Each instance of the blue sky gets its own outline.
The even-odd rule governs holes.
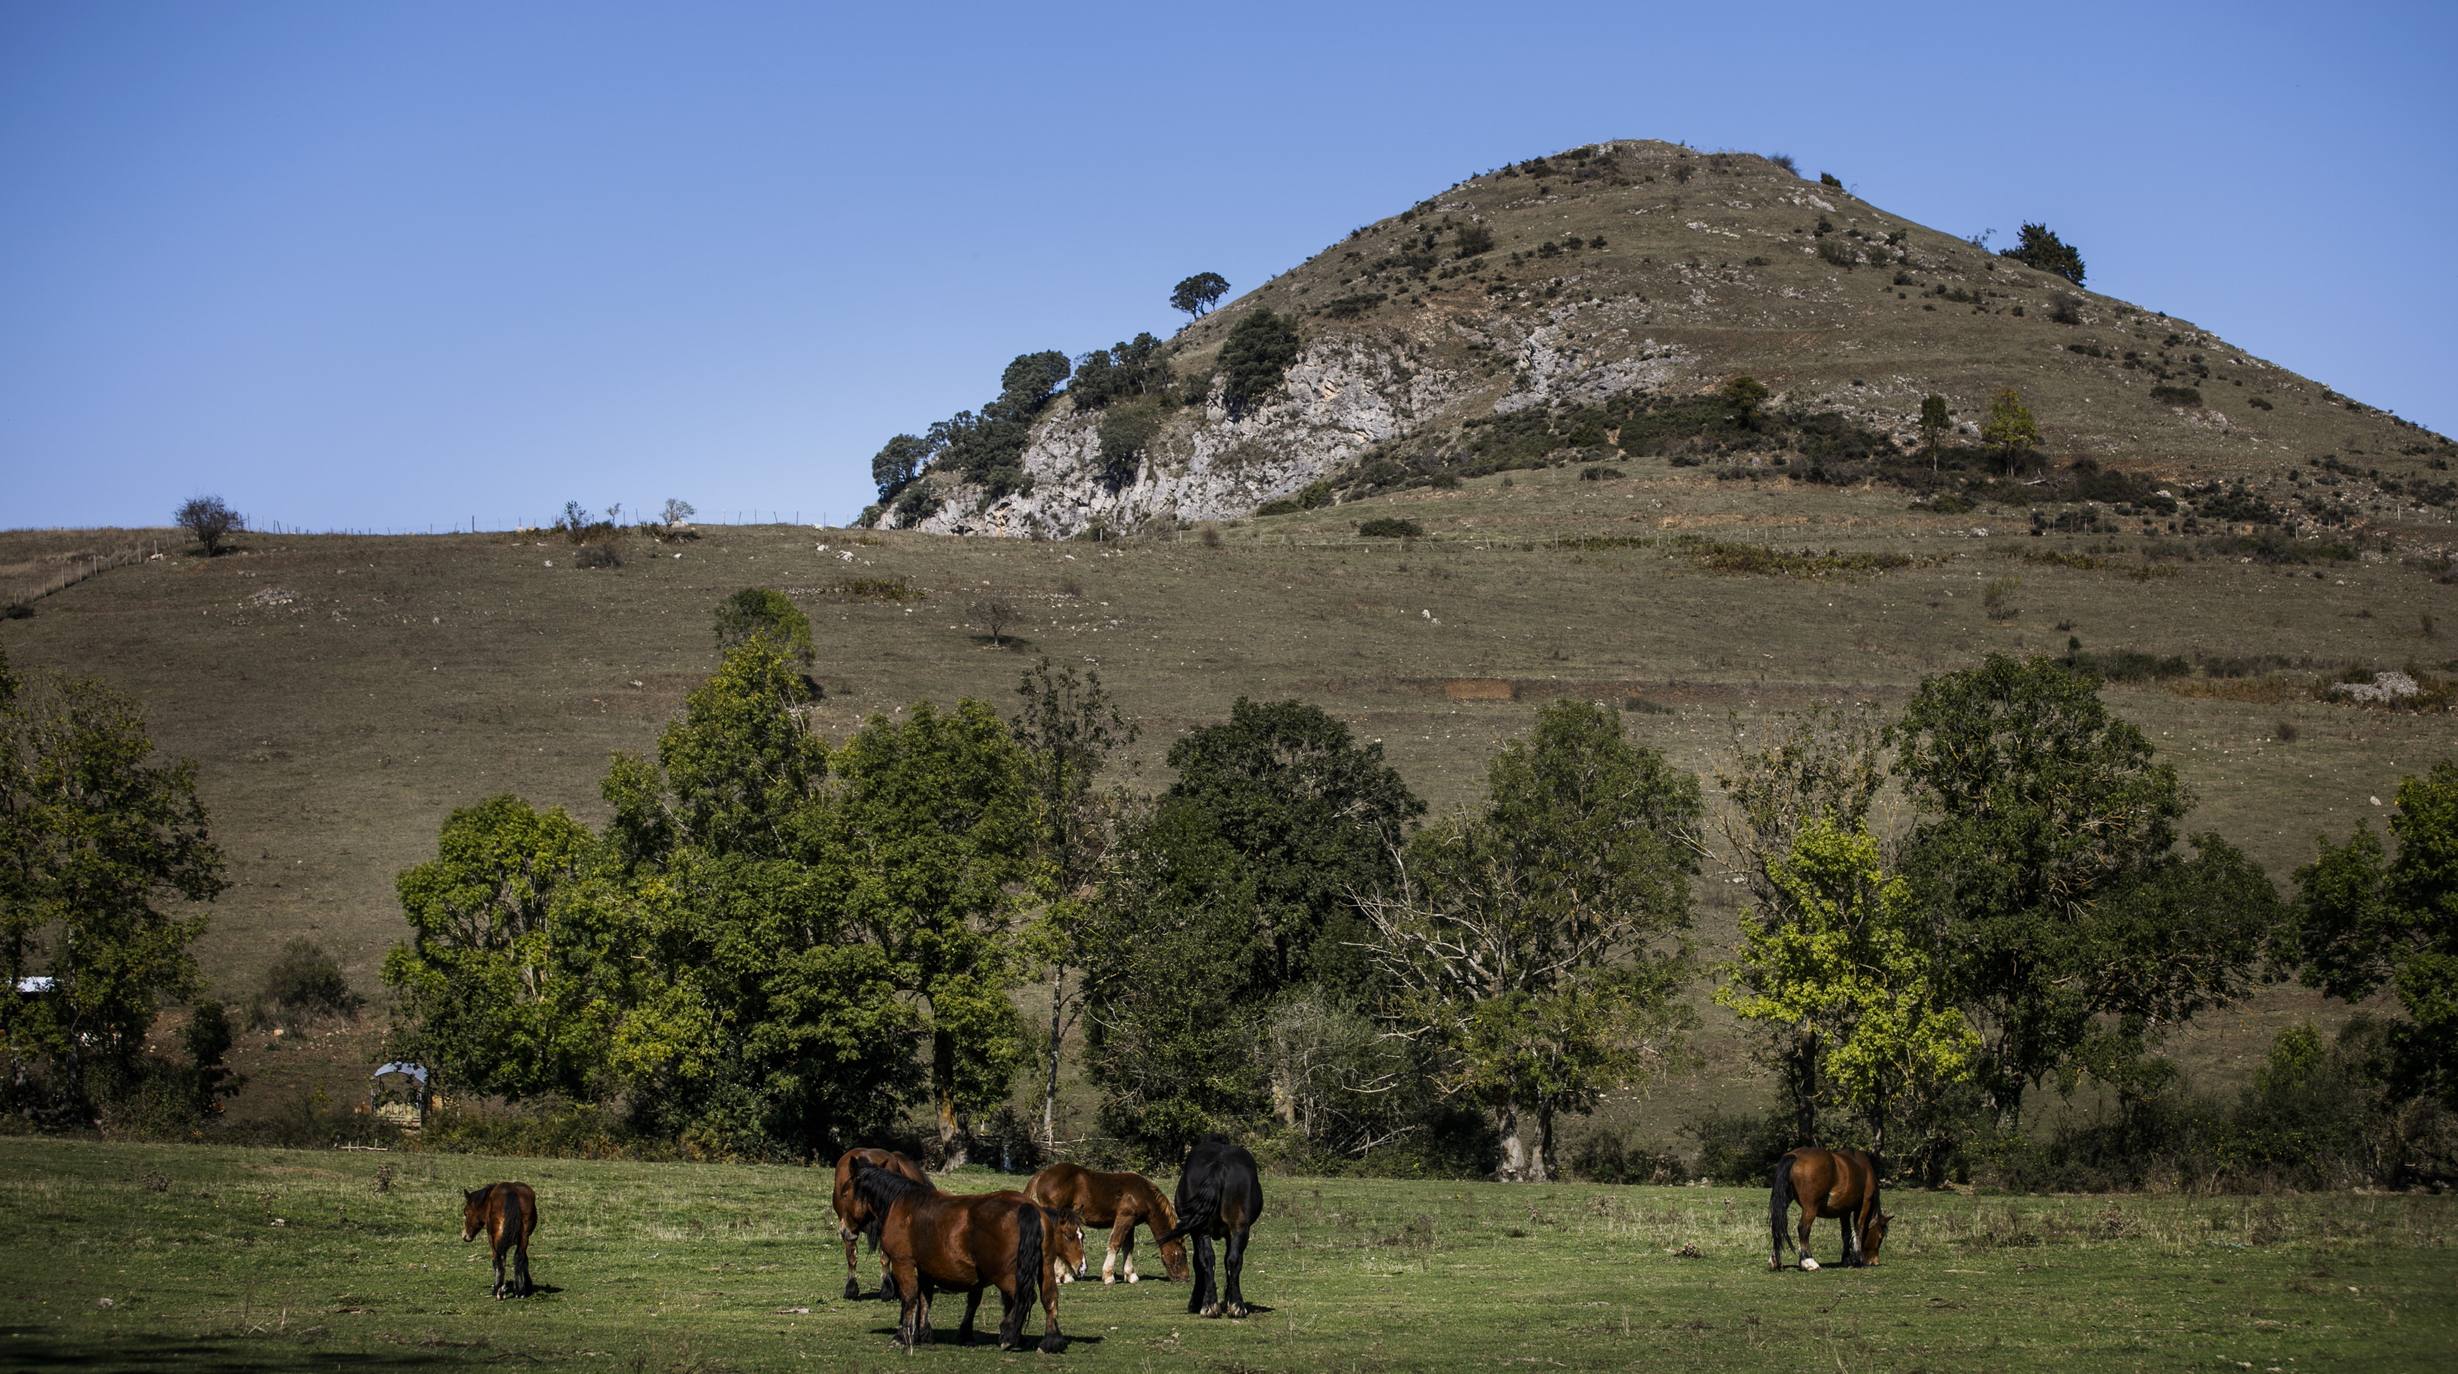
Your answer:
[[[1406,5],[1109,6],[7,3],[0,33],[0,526],[163,523],[180,497],[215,490],[261,522],[405,530],[545,518],[567,499],[849,519],[868,497],[868,457],[886,437],[986,399],[1012,355],[1169,330],[1168,286],[1192,270],[1220,270],[1242,291],[1365,223],[1487,167],[1590,140],[1636,136],[1793,155],[1888,210],[1961,234],[2043,218],[2086,254],[2093,288],[2193,320],[2262,355],[2448,433],[2458,427],[2449,338],[2458,307],[2454,10],[2436,6]]]

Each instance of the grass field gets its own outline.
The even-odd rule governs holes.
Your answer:
[[[1733,731],[1817,702],[1895,711],[1922,677],[2001,652],[2139,649],[2186,656],[2276,654],[2289,665],[2249,677],[2112,684],[2111,703],[2145,728],[2200,798],[2189,828],[2221,830],[2284,881],[2320,832],[2342,833],[2454,744],[2449,715],[2372,710],[2317,699],[2317,680],[2350,663],[2448,673],[2458,664],[2458,609],[2431,573],[2385,560],[2285,567],[2217,558],[2146,563],[2142,536],[2028,539],[2011,511],[1948,517],[1908,511],[1899,493],[1730,482],[1652,460],[1600,484],[1554,468],[1239,524],[1207,539],[1054,544],[768,527],[713,527],[681,546],[633,540],[625,567],[584,572],[550,535],[248,536],[235,556],[137,562],[41,598],[31,619],[0,621],[0,644],[16,664],[95,674],[138,697],[164,750],[199,760],[202,790],[234,879],[199,950],[215,993],[243,1000],[285,938],[312,934],[371,996],[383,950],[404,935],[392,879],[428,857],[447,813],[503,790],[601,819],[598,786],[612,750],[644,750],[716,660],[709,617],[720,598],[749,583],[783,588],[814,618],[827,697],[815,723],[832,740],[870,713],[971,694],[1008,708],[1018,674],[1038,653],[1098,670],[1143,733],[1116,778],[1138,792],[1164,785],[1168,744],[1245,696],[1313,700],[1376,741],[1438,812],[1473,798],[1495,748],[1562,693],[1623,704],[1631,733],[1703,773],[1728,757]],[[358,1028],[281,1044],[249,1036],[237,1061],[252,1082],[233,1115],[278,1113],[313,1086],[347,1101],[375,1059],[380,1009]],[[1703,1004],[1700,1070],[1606,1111],[1612,1128],[1662,1147],[1699,1105],[1754,1093],[1730,1018]],[[2282,1026],[2332,1011],[2292,986],[2190,1028],[2179,1056],[2206,1088],[2241,1080]],[[1910,567],[1816,576],[1741,575],[1706,566],[1683,535],[1801,550],[1906,554]],[[1713,870],[1697,885],[1702,953],[1730,948],[1738,890]],[[992,646],[969,612],[986,595],[1020,609],[1007,647]],[[1360,540],[1355,522],[1387,513],[1419,521],[1424,540]],[[0,533],[0,560],[57,556],[73,539]],[[2011,615],[1987,614],[1985,588],[2012,579]],[[901,600],[855,589],[856,579],[903,584]],[[1074,1091],[1069,1134],[1090,1124]]]
[[[2458,1199],[2411,1196],[2043,1198],[1900,1193],[1884,1261],[1872,1270],[1766,1271],[1765,1193],[1756,1190],[1369,1182],[1269,1177],[1245,1288],[1265,1310],[1241,1323],[1188,1317],[1184,1284],[1067,1287],[1060,1316],[1074,1343],[1057,1368],[1226,1371],[1495,1367],[1741,1370],[2216,1370],[2443,1369],[2458,1352],[2458,1284],[2447,1259],[2458,1230]],[[909,1367],[890,1348],[893,1308],[845,1300],[824,1170],[269,1151],[0,1139],[0,1365],[23,1368],[380,1369],[467,1365],[533,1369],[718,1371]],[[541,1196],[533,1273],[550,1291],[523,1302],[493,1302],[484,1244],[459,1244],[459,1187],[500,1177],[527,1179]],[[982,1344],[921,1352],[934,1367],[1012,1367],[1050,1358]],[[950,1339],[962,1307],[940,1306],[936,1324]],[[987,1191],[996,1177],[981,1173],[949,1186]]]

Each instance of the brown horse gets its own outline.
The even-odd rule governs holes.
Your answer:
[[[1067,1232],[1073,1231],[1073,1252],[1080,1257],[1081,1220],[1069,1225],[1016,1192],[970,1196],[945,1194],[880,1167],[857,1162],[854,1180],[856,1199],[867,1217],[865,1235],[885,1254],[901,1303],[899,1337],[904,1350],[930,1339],[929,1300],[940,1289],[966,1291],[969,1299],[959,1339],[968,1340],[982,1289],[996,1286],[1004,1303],[998,1347],[1009,1350],[1020,1345],[1023,1319],[1037,1299],[1045,1312],[1045,1333],[1038,1347],[1047,1354],[1064,1350],[1065,1340],[1059,1326],[1055,1267],[1068,1254]]]
[[[930,1182],[922,1169],[903,1154],[883,1149],[859,1147],[845,1151],[836,1162],[832,1203],[838,1220],[838,1233],[843,1244],[847,1275],[844,1295],[849,1301],[861,1297],[856,1256],[856,1244],[869,1220],[852,1186],[857,1164],[886,1169],[902,1177],[927,1186]],[[890,1300],[897,1297],[891,1276],[883,1260],[881,1298]]]
[[[511,1251],[514,1257],[513,1279],[516,1289],[511,1296],[526,1297],[534,1291],[528,1263],[528,1240],[539,1222],[534,1192],[528,1184],[518,1182],[496,1182],[465,1193],[463,1243],[471,1242],[483,1228],[488,1232],[492,1245],[495,1280],[492,1296],[499,1299],[507,1295],[506,1254]]]
[[[1813,1224],[1820,1216],[1836,1216],[1843,1231],[1843,1259],[1847,1266],[1876,1265],[1891,1219],[1881,1208],[1879,1164],[1868,1152],[1804,1147],[1788,1152],[1776,1164],[1772,1181],[1770,1215],[1773,1243],[1771,1269],[1782,1269],[1789,1209],[1796,1200],[1801,1210],[1796,1248],[1804,1271],[1819,1268],[1808,1251]]]
[[[1139,1282],[1132,1255],[1137,1225],[1149,1226],[1156,1238],[1175,1228],[1178,1219],[1172,1206],[1146,1178],[1138,1173],[1093,1171],[1071,1163],[1055,1163],[1033,1175],[1025,1191],[1036,1202],[1048,1208],[1073,1209],[1087,1224],[1111,1227],[1102,1275],[1103,1284],[1115,1283],[1121,1260],[1125,1282],[1132,1284]],[[1166,1276],[1182,1282],[1190,1276],[1184,1241],[1173,1239],[1160,1245]],[[1079,1279],[1086,1276],[1084,1262],[1079,1262],[1070,1277]]]

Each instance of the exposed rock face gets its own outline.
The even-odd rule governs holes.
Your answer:
[[[1123,531],[1154,521],[1199,521],[1235,518],[1341,470],[1366,449],[1407,432],[1457,398],[1464,380],[1433,370],[1414,370],[1400,353],[1335,337],[1311,344],[1289,371],[1278,398],[1239,417],[1230,417],[1217,386],[1203,406],[1179,412],[1152,445],[1137,481],[1111,493],[1099,479],[1098,415],[1062,411],[1039,427],[1023,458],[1032,489],[983,506],[977,489],[949,486],[944,507],[916,527],[933,532],[1043,538],[1066,538],[1097,525]]]

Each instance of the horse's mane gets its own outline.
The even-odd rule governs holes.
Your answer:
[[[875,1250],[879,1246],[888,1211],[893,1202],[908,1196],[933,1194],[937,1191],[930,1184],[913,1181],[880,1166],[857,1160],[852,1181],[855,1195],[868,1212],[864,1237]]]

